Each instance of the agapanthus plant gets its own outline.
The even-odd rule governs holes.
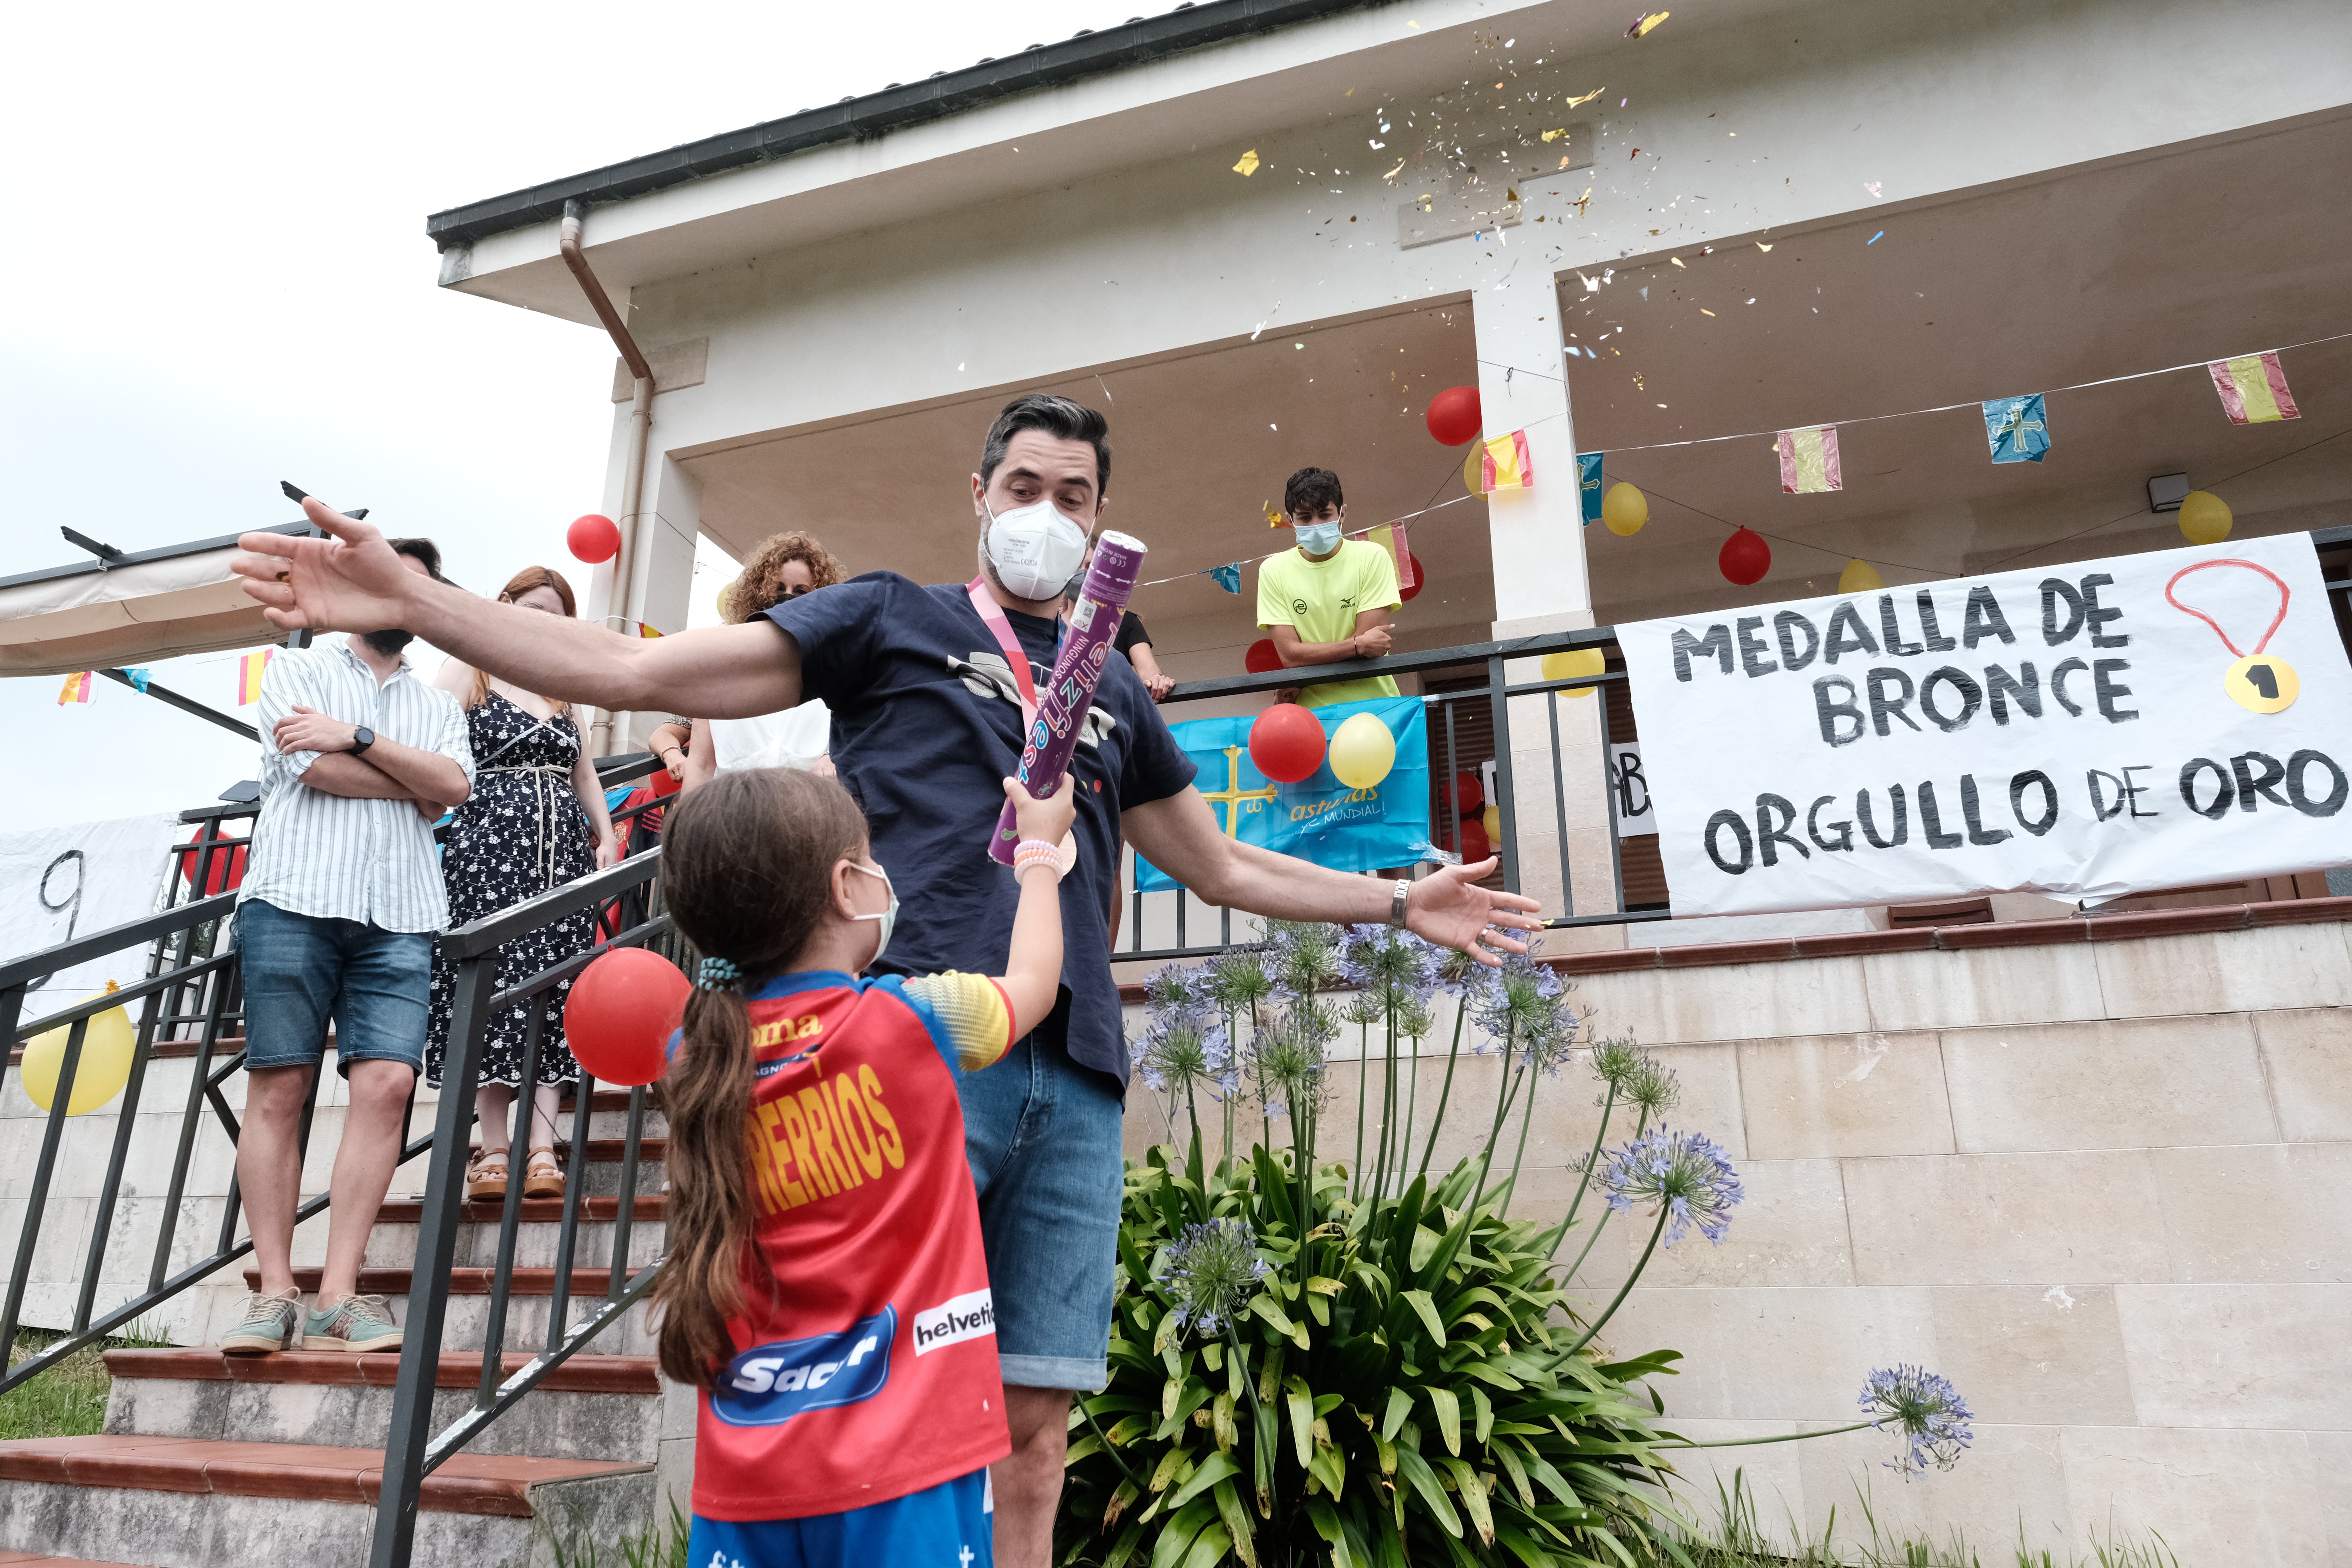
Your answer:
[[[1963,1449],[1972,1445],[1972,1412],[1948,1380],[1916,1365],[1899,1364],[1894,1368],[1874,1370],[1864,1381],[1858,1402],[1863,1411],[1878,1413],[1872,1426],[1898,1425],[1906,1443],[1902,1456],[1885,1465],[1907,1479],[1931,1467],[1948,1470],[1956,1465]]]
[[[1694,1226],[1712,1243],[1718,1245],[1729,1224],[1729,1210],[1744,1197],[1740,1179],[1723,1151],[1702,1134],[1659,1129],[1640,1136],[1614,1152],[1597,1173],[1598,1186],[1611,1209],[1621,1213],[1637,1205],[1655,1205],[1665,1244],[1669,1248]]]
[[[1171,1298],[1177,1327],[1213,1336],[1220,1333],[1269,1271],[1271,1266],[1258,1255],[1252,1227],[1238,1218],[1223,1218],[1187,1226],[1166,1250],[1164,1267],[1156,1278]]]

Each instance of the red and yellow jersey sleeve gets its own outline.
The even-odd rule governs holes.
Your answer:
[[[1006,1054],[1012,1042],[1013,1017],[1008,1000],[997,982],[989,977],[956,972],[907,978],[902,984],[903,994],[928,1013],[947,1044],[951,1045],[962,1070],[974,1071],[992,1066]]]

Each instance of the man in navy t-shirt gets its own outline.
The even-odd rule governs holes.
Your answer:
[[[688,711],[714,719],[766,714],[819,696],[833,707],[835,765],[868,815],[875,851],[904,904],[883,968],[991,973],[1003,967],[1016,891],[1011,871],[986,858],[987,842],[1021,746],[1023,698],[1052,669],[1060,606],[1105,504],[1111,457],[1103,416],[1063,397],[1031,395],[1008,404],[988,431],[971,488],[979,572],[970,584],[921,586],[883,572],[802,596],[750,623],[643,639],[481,600],[404,571],[378,531],[311,500],[304,509],[330,539],[246,534],[235,566],[278,626],[360,631],[397,625],[497,678],[624,711]],[[1044,1568],[1060,1489],[1070,1391],[1103,1386],[1122,1174],[1120,1127],[1128,1063],[1107,932],[1120,838],[1207,902],[1277,919],[1404,924],[1428,940],[1481,953],[1524,949],[1509,931],[1538,927],[1533,900],[1477,887],[1492,862],[1393,883],[1322,868],[1229,838],[1191,782],[1192,769],[1124,657],[1109,658],[1072,764],[1079,787],[1076,866],[1063,886],[1066,996],[1050,1020],[961,1087],[992,1285],[1013,1455],[993,1468],[997,1560],[1007,1568]]]

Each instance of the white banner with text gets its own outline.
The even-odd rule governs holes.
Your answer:
[[[2300,533],[1620,625],[1675,913],[1714,915],[1922,901],[1976,892],[2030,890],[2095,904],[2135,892],[2352,865],[2352,673],[2308,537]]]

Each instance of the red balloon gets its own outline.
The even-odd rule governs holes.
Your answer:
[[[614,948],[597,958],[574,978],[564,1012],[565,1040],[581,1067],[602,1082],[626,1087],[649,1083],[661,1077],[667,1065],[667,1047],[670,1036],[679,1026],[690,985],[685,974],[661,954],[641,948]]]
[[[1478,388],[1465,385],[1451,387],[1438,394],[1430,403],[1424,416],[1429,431],[1440,443],[1453,447],[1465,445],[1482,432],[1483,419]]]
[[[1402,589],[1400,593],[1401,599],[1409,602],[1417,596],[1426,584],[1426,573],[1417,556],[1407,552],[1412,569],[1413,582],[1412,585]]]
[[[1750,585],[1761,580],[1770,568],[1771,556],[1769,545],[1762,537],[1742,526],[1722,546],[1718,559],[1719,571],[1728,580],[1738,585]]]
[[[1492,857],[1493,849],[1482,822],[1474,817],[1464,819],[1461,826],[1460,852],[1464,865],[1475,865]]]
[[[1458,810],[1465,816],[1475,816],[1486,805],[1480,775],[1476,772],[1464,771],[1457,773],[1454,786]]]
[[[1283,668],[1282,661],[1271,638],[1261,638],[1251,645],[1245,653],[1245,668],[1249,673],[1265,673]]]
[[[1321,723],[1308,708],[1297,703],[1283,703],[1267,710],[1252,724],[1248,748],[1252,761],[1265,776],[1280,784],[1296,784],[1311,777],[1322,764],[1328,742]]]
[[[620,547],[621,536],[617,526],[611,519],[599,514],[588,514],[578,518],[571,524],[567,532],[567,546],[577,560],[591,564],[601,563],[614,558]]]
[[[645,782],[656,798],[665,798],[677,792],[681,786],[679,781],[672,779],[666,766],[657,765]]]

